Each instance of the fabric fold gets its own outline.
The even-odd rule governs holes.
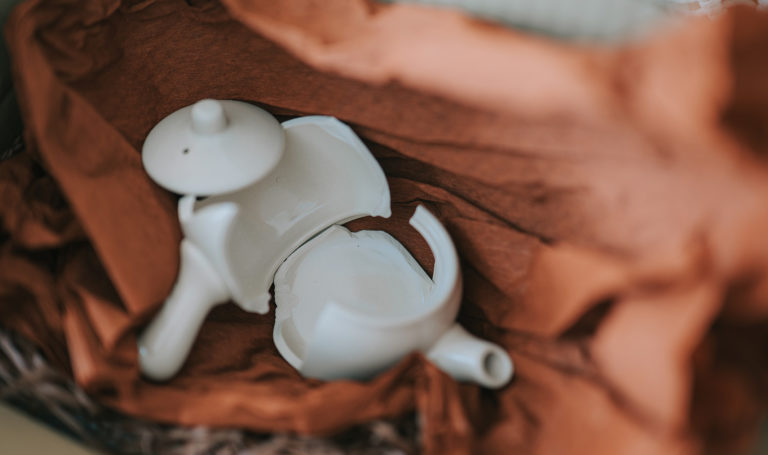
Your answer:
[[[757,384],[768,375],[763,329],[768,321],[768,245],[761,240],[768,224],[768,171],[749,89],[761,100],[760,84],[738,85],[759,73],[762,55],[753,48],[768,37],[768,16],[746,8],[735,9],[719,19],[696,18],[647,40],[612,48],[566,44],[472,19],[457,12],[363,0],[214,1],[27,0],[14,11],[6,30],[30,151],[0,164],[0,324],[33,339],[97,399],[125,413],[169,423],[329,435],[364,421],[419,413],[425,453],[697,453],[712,446],[722,454],[745,448],[767,403]],[[152,183],[141,167],[140,146],[151,127],[168,113],[203,98],[238,99],[256,103],[283,119],[306,114],[332,115],[349,124],[367,142],[390,180],[393,218],[355,220],[350,229],[385,229],[401,241],[428,270],[433,265],[429,249],[406,221],[420,203],[442,219],[455,241],[465,276],[465,296],[459,320],[468,330],[502,345],[516,362],[516,380],[496,393],[456,383],[416,354],[369,382],[323,382],[303,379],[280,357],[272,343],[273,314],[253,315],[227,304],[210,314],[180,375],[164,385],[141,378],[136,367],[135,337],[169,292],[176,274],[180,234],[173,196]]]

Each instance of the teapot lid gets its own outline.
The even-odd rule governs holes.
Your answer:
[[[278,121],[266,111],[247,103],[238,101],[205,99],[176,111],[162,120],[151,130],[144,143],[142,151],[143,164],[150,177],[161,186],[176,193],[205,196],[233,192],[254,184],[271,172],[279,162],[285,149],[285,133]]]

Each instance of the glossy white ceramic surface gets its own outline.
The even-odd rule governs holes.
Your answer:
[[[460,380],[471,380],[488,387],[500,387],[508,382],[513,372],[512,361],[500,347],[472,336],[454,322],[461,298],[462,286],[457,254],[448,234],[436,218],[422,207],[418,207],[411,222],[428,242],[435,258],[434,281],[429,278],[404,247],[389,234],[379,231],[361,231],[354,234],[339,225],[331,227],[301,247],[285,261],[275,276],[276,321],[274,339],[280,353],[304,375],[322,379],[367,378],[390,367],[412,351],[420,350],[445,371]]]
[[[240,101],[207,99],[178,110],[162,120],[151,130],[143,145],[142,158],[145,169],[155,182],[167,189],[176,193],[202,196],[236,191],[254,183],[272,171],[281,159],[285,146],[284,132],[277,120],[267,112],[255,106]]]
[[[139,339],[140,366],[146,375],[155,379],[167,379],[174,375],[183,364],[206,315],[213,306],[231,299],[248,311],[267,313],[274,273],[289,254],[314,235],[331,225],[367,215],[388,217],[390,213],[388,185],[381,168],[364,145],[349,127],[330,117],[312,116],[288,121],[281,126],[285,150],[280,152],[281,159],[271,172],[244,189],[197,200],[195,195],[185,195],[179,200],[178,213],[185,239],[182,243],[180,272],[173,290],[160,312]],[[205,169],[212,172],[211,179],[218,182],[220,167],[209,167],[206,160],[190,161],[191,175],[197,176],[197,190],[204,187]],[[172,188],[177,175],[160,167],[149,175],[165,187]],[[216,134],[228,134],[229,130],[216,124],[214,111],[198,128],[208,128]],[[157,143],[153,141],[146,153],[155,154]],[[179,127],[181,136],[188,134],[186,125]],[[258,154],[256,147],[249,143],[250,154]],[[231,143],[222,138],[221,144]]]
[[[246,310],[267,313],[270,296],[269,291],[277,267],[304,242],[329,226],[364,216],[390,217],[389,188],[382,170],[369,151],[349,127],[331,117],[312,116],[291,120],[283,124],[286,135],[286,151],[276,169],[262,180],[238,192],[215,196],[190,204],[188,210],[180,203],[180,217],[185,237],[199,246],[219,272],[231,291],[233,300]]]
[[[454,323],[463,292],[457,252],[444,226],[423,207],[418,207],[410,222],[427,241],[436,260],[431,279],[398,241],[382,231],[350,232],[337,224],[366,215],[389,217],[390,194],[384,173],[366,147],[348,126],[331,117],[314,116],[298,118],[278,125],[271,116],[256,107],[238,102],[205,100],[172,114],[155,126],[145,144],[142,157],[151,177],[164,187],[184,194],[177,207],[184,238],[180,250],[180,271],[173,289],[157,316],[138,339],[141,372],[157,381],[170,378],[182,367],[204,318],[213,306],[231,300],[249,311],[267,313],[274,279],[277,308],[274,340],[281,354],[304,375],[323,379],[366,378],[391,366],[413,350],[423,351],[435,364],[459,380],[471,380],[488,387],[502,387],[512,375],[512,362],[500,347],[474,337]]]

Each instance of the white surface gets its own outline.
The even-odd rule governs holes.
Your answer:
[[[144,143],[142,153],[143,166],[154,181],[168,190],[181,194],[205,195],[218,194],[239,190],[256,182],[272,171],[281,159],[285,145],[284,132],[275,118],[265,111],[247,103],[229,100],[220,101],[208,99],[178,110],[162,120],[151,130]]]
[[[151,132],[144,146],[144,162],[151,177],[169,189],[188,193],[179,200],[178,213],[184,236],[180,250],[181,265],[176,285],[159,313],[138,340],[142,373],[158,381],[170,378],[181,368],[211,307],[231,299],[246,310],[267,313],[274,278],[277,307],[274,340],[281,354],[305,376],[327,379],[368,377],[389,367],[414,350],[424,351],[439,367],[460,380],[471,380],[488,387],[502,387],[512,376],[512,362],[502,348],[473,337],[454,323],[463,290],[457,253],[447,231],[437,219],[423,207],[418,207],[410,222],[429,244],[436,262],[431,280],[399,242],[382,231],[364,231],[353,234],[338,224],[367,215],[390,217],[390,194],[384,173],[363,143],[350,128],[332,117],[304,117],[285,122],[277,136],[267,113],[242,102],[204,100],[163,119]],[[254,164],[264,149],[281,158],[268,172]],[[173,147],[193,141],[196,149],[180,154]],[[206,199],[197,201],[199,194],[212,194]],[[248,186],[232,192],[247,180]],[[257,173],[247,166],[257,166]]]
[[[287,121],[280,128],[286,151],[279,151],[282,158],[272,171],[243,190],[216,195],[197,202],[195,195],[210,182],[209,190],[222,183],[222,166],[209,164],[207,160],[189,161],[190,181],[183,183],[196,192],[180,198],[178,212],[185,238],[182,245],[180,273],[174,288],[161,311],[139,339],[140,364],[145,375],[158,380],[169,379],[183,365],[205,316],[213,306],[231,299],[248,311],[267,313],[270,298],[269,289],[278,266],[305,241],[329,226],[367,215],[389,217],[389,190],[383,171],[365,146],[349,127],[330,117],[313,116]],[[217,136],[240,135],[232,126],[231,116],[227,127],[222,127],[216,101],[195,104],[193,127]],[[233,149],[219,150],[214,148],[238,142],[221,136],[207,152],[225,162]],[[149,176],[162,179],[159,183],[173,189],[168,183],[177,177],[160,166]],[[242,153],[232,153],[237,159],[263,147],[254,138]],[[222,101],[222,105],[229,114],[245,103]],[[166,117],[153,131],[168,133],[166,140],[172,143],[172,127],[160,128]],[[160,150],[155,142],[145,147],[145,152]],[[274,146],[274,138],[268,129],[266,144]],[[153,164],[152,159],[146,158],[145,164]],[[168,117],[177,117],[184,109]]]
[[[312,116],[295,119],[283,124],[286,134],[286,152],[276,169],[261,181],[239,192],[216,196],[197,202],[188,213],[180,213],[184,233],[189,240],[198,245],[221,275],[231,292],[234,300],[247,311],[268,312],[269,292],[277,268],[289,255],[310,238],[331,225],[368,215],[390,217],[389,189],[383,172],[369,151],[349,127],[331,117]]]
[[[435,217],[422,207],[418,207],[410,223],[426,238],[435,258],[434,283],[396,239],[381,231],[361,231],[353,234],[341,226],[333,226],[305,244],[287,259],[275,276],[276,323],[274,331],[275,343],[284,358],[306,376],[324,379],[365,379],[390,367],[410,352],[421,350],[442,369],[459,380],[476,382],[487,387],[501,387],[512,377],[512,363],[505,351],[491,343],[475,338],[453,322],[461,300],[462,286],[457,254],[448,233]]]
[[[497,345],[473,336],[458,324],[453,324],[427,352],[427,358],[444,371],[448,372],[455,379],[459,381],[472,381],[488,388],[498,388],[506,385],[514,374],[514,366],[506,351]]]
[[[165,380],[170,378],[181,368],[194,342],[197,333],[211,308],[217,304],[228,300],[229,296],[228,290],[211,264],[195,245],[185,239],[181,245],[181,259],[179,275],[171,295],[167,298],[159,313],[139,338],[139,365],[144,374],[156,380]]]

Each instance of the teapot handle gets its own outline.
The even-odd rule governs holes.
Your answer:
[[[200,250],[187,239],[181,241],[181,260],[178,278],[171,293],[158,314],[138,340],[140,368],[143,374],[154,380],[166,380],[173,376],[182,366],[192,346],[205,317],[214,305],[228,301],[230,293],[217,272]]]

